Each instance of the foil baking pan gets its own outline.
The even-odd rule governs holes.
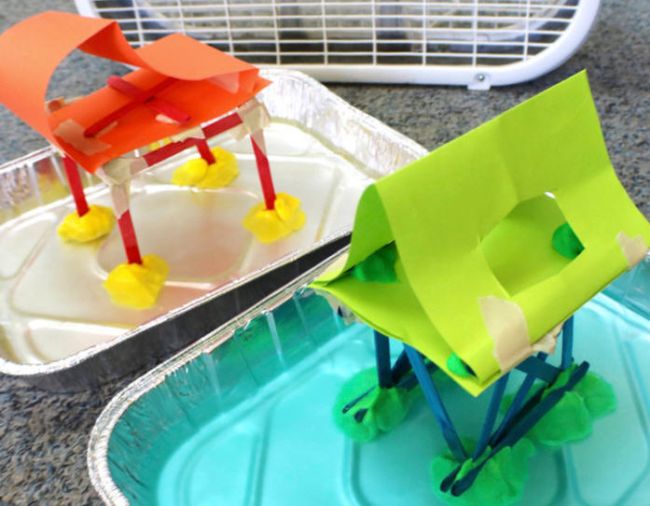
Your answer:
[[[195,153],[186,152],[141,174],[132,184],[132,210],[143,253],[157,253],[170,263],[170,275],[157,306],[150,310],[126,310],[111,304],[101,285],[111,268],[124,259],[117,230],[95,247],[80,247],[64,244],[56,235],[56,225],[73,207],[62,172],[62,165],[56,150],[47,148],[0,166],[0,373],[17,376],[48,389],[64,390],[85,388],[146,365],[152,365],[228,320],[344,245],[350,232],[356,203],[362,191],[370,182],[422,156],[426,151],[420,145],[354,108],[303,73],[269,69],[262,74],[274,83],[261,94],[273,120],[265,132],[276,188],[299,197],[308,219],[304,229],[272,245],[258,244],[240,224],[249,207],[262,199],[250,144],[231,140],[226,133],[210,141],[236,153],[241,174],[230,187],[216,191],[194,191],[169,184],[173,169]],[[92,203],[109,204],[107,189],[91,176],[86,176],[87,195]]]
[[[347,325],[322,298],[304,286],[324,268],[320,266],[304,274],[250,310],[200,340],[128,386],[111,401],[96,422],[89,441],[88,463],[91,480],[102,499],[109,505],[143,504],[154,505],[300,506],[307,504],[351,506],[426,505],[443,504],[435,497],[430,471],[431,460],[447,448],[434,419],[421,397],[400,426],[370,443],[360,444],[347,439],[334,425],[332,411],[335,399],[344,381],[374,364],[373,332],[359,323]],[[590,438],[554,451],[539,450],[529,463],[529,477],[522,503],[527,506],[556,505],[643,505],[650,495],[650,336],[650,257],[576,312],[576,357],[590,362],[593,370],[613,385],[618,401],[617,411],[595,422]],[[478,434],[490,394],[472,398],[444,376],[435,378],[460,434]]]

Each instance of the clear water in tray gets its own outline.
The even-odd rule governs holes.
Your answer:
[[[351,229],[357,199],[370,180],[358,166],[342,157],[296,126],[275,122],[265,132],[276,189],[300,197],[308,221],[303,229],[287,238],[270,245],[259,244],[240,223],[251,207],[263,199],[249,141],[234,142],[225,134],[211,141],[236,153],[241,173],[231,186],[223,189],[198,191],[169,184],[174,169],[195,153],[191,149],[136,179],[132,186],[132,213],[143,254],[157,253],[170,264],[170,275],[156,307],[145,311],[120,308],[111,303],[101,284],[109,271],[125,259],[117,227],[105,240],[89,245],[65,244],[56,234],[56,227],[63,217],[74,209],[69,198],[25,214],[0,226],[0,356],[17,363],[48,363],[74,354],[93,345],[102,343],[244,276],[250,275],[289,254],[303,252],[322,239]],[[110,205],[105,188],[98,187],[88,192],[91,203]]]

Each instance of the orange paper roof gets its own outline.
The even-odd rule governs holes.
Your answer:
[[[256,67],[181,34],[173,34],[138,49],[133,49],[124,37],[116,21],[83,17],[62,12],[45,12],[18,23],[0,35],[0,101],[33,128],[76,160],[86,169],[92,172],[104,163],[149,143],[178,133],[224,114],[255,96],[269,82],[259,76]],[[106,87],[70,103],[50,114],[46,109],[46,93],[50,78],[61,61],[75,49],[139,68],[122,78],[142,90],[148,90],[170,77],[178,80],[154,96],[189,114],[190,120],[180,125],[156,120],[157,113],[146,104],[137,106],[124,115],[113,125],[89,140],[89,147],[73,140],[69,133],[71,124],[81,131],[130,102],[130,97],[110,87]]]

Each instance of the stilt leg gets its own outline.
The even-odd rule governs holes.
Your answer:
[[[462,495],[472,484],[486,463],[504,447],[513,446],[532,429],[534,425],[560,401],[565,393],[572,390],[575,386],[585,375],[589,368],[589,363],[583,362],[573,371],[565,384],[549,392],[544,398],[541,391],[531,398],[522,409],[523,413],[517,416],[514,422],[508,429],[500,440],[495,445],[485,459],[480,462],[460,479],[454,482],[455,478],[462,466],[458,466],[443,482],[440,488],[447,491],[452,482],[451,490],[452,495],[457,496]]]
[[[536,377],[531,374],[527,374],[517,392],[509,408],[499,426],[490,439],[489,444],[492,446],[499,440],[504,430],[518,413],[535,381]],[[545,361],[548,356],[544,353],[539,353],[537,357],[540,361]]]
[[[459,437],[447,412],[440,396],[419,352],[405,344],[405,349],[415,373],[424,393],[425,398],[431,409],[440,427],[444,437],[455,459],[461,462],[465,460],[467,456]]]
[[[390,351],[390,343],[388,337],[376,331],[374,332],[376,360],[378,377],[378,383],[381,388],[390,388],[392,385]]]
[[[76,163],[73,159],[67,156],[63,156],[63,161],[66,175],[71,193],[74,199],[78,216],[84,216],[89,210],[88,204],[85,195],[83,186]]]
[[[270,164],[266,152],[266,148],[262,129],[251,134],[251,140],[253,151],[255,156],[258,173],[264,197],[265,205],[268,210],[274,209],[275,205],[276,195],[270,169]]]
[[[135,230],[129,207],[129,181],[116,184],[111,184],[110,188],[112,201],[115,214],[118,218],[118,223],[123,244],[128,263],[131,264],[142,264],[142,260]]]
[[[391,379],[393,384],[397,384],[411,369],[411,366],[407,356],[406,351],[403,350],[400,354],[396,360],[391,372]]]
[[[129,264],[141,264],[142,260],[133,223],[130,212],[128,209],[119,217],[118,222],[120,231],[127,259]]]
[[[562,334],[562,348],[561,369],[563,370],[569,367],[573,361],[573,352],[574,318],[572,315],[563,325]]]
[[[488,410],[483,425],[478,443],[473,453],[472,458],[475,460],[480,457],[487,447],[490,439],[490,436],[492,432],[507,383],[509,375],[506,374],[500,378],[494,386],[494,389]]]
[[[206,139],[196,139],[196,146],[199,153],[202,159],[206,161],[208,165],[213,165],[216,161],[214,155],[210,149]]]

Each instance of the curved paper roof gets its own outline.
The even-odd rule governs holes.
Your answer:
[[[14,25],[0,36],[0,101],[33,128],[76,160],[90,172],[108,161],[158,139],[175,134],[223,114],[247,101],[269,83],[258,75],[256,67],[181,34],[171,35],[138,49],[133,49],[124,37],[116,21],[83,17],[62,12],[45,12]],[[142,90],[149,90],[169,78],[178,79],[155,96],[188,114],[191,119],[182,125],[157,121],[155,112],[145,104],[136,107],[120,118],[116,125],[96,135],[88,144],[74,139],[74,130],[81,131],[130,102],[131,98],[107,86],[50,114],[46,109],[46,95],[50,78],[59,64],[75,49],[139,68],[122,78]]]
[[[579,73],[368,187],[358,205],[348,258],[316,281],[313,286],[334,296],[374,329],[414,346],[475,396],[536,350],[534,345],[619,275],[643,259],[650,247],[650,224],[635,207],[618,180],[609,159],[585,73]],[[398,253],[395,282],[370,281],[350,276],[350,269],[393,241]],[[586,249],[571,261],[553,250],[552,234],[565,221],[569,223]],[[475,377],[459,377],[449,370],[446,361],[454,352],[475,372]]]

